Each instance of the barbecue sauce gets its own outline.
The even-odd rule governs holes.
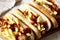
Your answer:
[[[45,22],[42,22],[39,24],[45,26],[43,27],[47,29],[48,28],[48,24],[47,21],[43,21]]]
[[[25,34],[30,33],[31,33],[31,30],[29,28],[25,28],[23,31],[23,34],[27,35]]]
[[[17,24],[11,24],[10,27],[10,28],[14,33],[16,25]]]

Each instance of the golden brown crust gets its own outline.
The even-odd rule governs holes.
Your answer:
[[[58,24],[54,17],[53,18],[50,14],[49,16],[50,13],[46,11],[48,10],[46,10],[41,6],[37,4],[33,3],[28,4],[30,5],[38,10],[48,17],[49,19],[52,23],[55,29],[56,28],[58,27]]]
[[[29,5],[25,7],[28,7],[27,9],[28,10],[28,8],[31,9],[28,11],[30,11],[35,14],[37,15],[37,19],[42,20],[40,22],[40,23],[44,22],[44,20],[47,22],[44,24],[48,23],[47,24],[47,26],[46,25],[44,26],[44,28],[45,26],[47,31],[51,29],[51,23],[49,19],[43,14],[33,7]],[[39,24],[39,22],[36,23]],[[34,21],[35,19],[36,19],[35,17]],[[41,17],[42,17],[43,18],[41,18]],[[35,21],[35,22],[36,22],[37,21]],[[38,27],[38,29],[39,29],[39,28]],[[39,19],[39,18],[40,18],[40,19]],[[45,19],[46,18],[46,20]]]

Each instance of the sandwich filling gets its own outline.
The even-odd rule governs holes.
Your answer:
[[[0,33],[3,37],[2,38],[6,38],[8,40],[34,40],[34,35],[31,29],[29,28],[23,28],[22,25],[15,23],[11,24],[11,22],[9,25],[9,21],[11,21],[7,19],[7,20],[2,19],[4,18],[0,18],[1,19],[0,22]],[[4,40],[5,39],[3,39],[3,40]]]

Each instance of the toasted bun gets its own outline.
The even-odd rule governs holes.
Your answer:
[[[49,16],[50,13],[46,11],[48,10],[46,10],[41,6],[35,3],[31,3],[28,5],[30,5],[35,8],[41,12],[45,15],[46,15],[46,18],[47,16],[52,23],[54,28],[57,28],[58,26],[58,24],[54,17],[53,18],[50,14]]]
[[[47,21],[48,27],[46,30],[47,30],[47,31],[51,29],[51,23],[47,17],[39,11],[33,7],[29,5],[24,5],[27,10],[31,12],[36,16],[37,16],[37,14],[41,16],[44,21]]]

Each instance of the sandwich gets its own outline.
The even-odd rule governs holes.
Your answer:
[[[32,25],[34,25],[37,29],[41,31],[44,31],[44,30],[47,31],[51,29],[51,23],[48,18],[43,14],[31,6],[33,6],[27,5],[26,4],[21,6],[22,7],[24,6],[24,8],[20,8],[25,13],[23,15],[26,16],[26,18],[29,20]],[[41,27],[39,27],[39,24]],[[43,27],[41,28],[41,27]]]
[[[39,31],[40,34],[45,34],[45,32],[49,31],[51,28],[57,28],[58,27],[58,24],[56,20],[54,17],[48,14],[48,12],[46,12],[47,10],[45,10],[41,7],[41,10],[39,10],[40,9],[39,7],[39,5],[36,4],[36,3],[25,4],[20,6],[20,8],[19,9],[17,9],[17,11],[12,13],[12,15],[16,16],[18,19],[22,20],[25,24],[29,26],[29,28],[31,28],[32,30],[35,32],[36,36],[39,38],[40,35],[39,36],[37,35],[37,31],[34,31],[37,29]],[[35,27],[36,29],[34,29]],[[52,26],[54,26],[52,27]],[[35,4],[36,4],[36,5]],[[38,6],[38,7],[37,7]],[[38,8],[39,8],[39,9]]]
[[[34,32],[24,23],[15,17],[16,17],[10,14],[5,15],[3,18],[0,18],[1,20],[0,20],[0,35],[2,35],[0,36],[2,40],[35,40],[35,35]],[[1,37],[2,36],[2,37]]]
[[[35,2],[33,3],[28,4],[35,8],[41,12],[50,20],[53,25],[53,28],[57,28],[58,26],[58,24],[55,18],[52,16],[50,11],[46,10],[46,8],[42,6],[37,4]]]
[[[33,2],[28,4],[24,4],[20,5],[21,6],[17,9],[13,11],[8,14],[4,15],[1,19],[0,17],[0,35],[2,36],[0,36],[2,40],[37,40],[41,38],[42,36],[43,35],[47,32],[51,30],[51,28],[57,28],[58,26],[58,22],[60,22],[60,15],[57,14],[57,11],[60,9],[58,7],[54,5],[54,8],[52,5],[54,4],[53,1],[45,0],[40,0],[42,1],[38,0],[36,0]],[[52,6],[53,8],[53,10],[51,10],[50,6]],[[58,19],[58,20],[57,21],[57,19]]]
[[[55,18],[60,25],[60,20],[59,22],[60,18],[60,6],[58,2],[56,1],[58,0],[35,0],[34,2],[39,5],[42,5],[49,13],[50,11],[50,16],[51,14],[54,18],[55,16]]]

